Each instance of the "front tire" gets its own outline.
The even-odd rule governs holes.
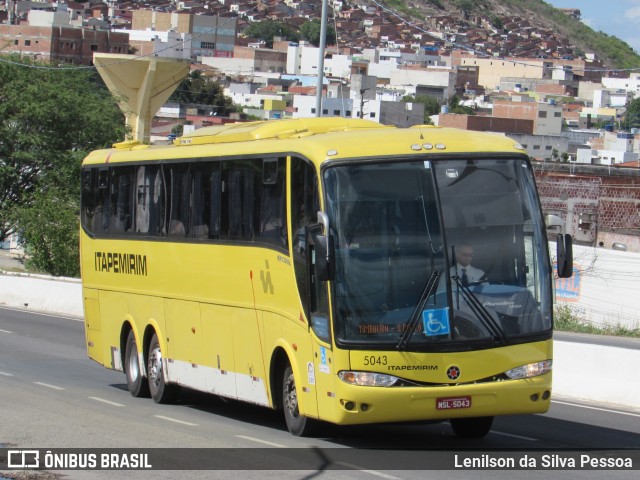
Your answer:
[[[163,358],[157,334],[154,333],[150,343],[148,361],[147,363],[148,385],[151,396],[155,402],[160,404],[173,403],[177,397],[179,390],[179,386],[166,383],[164,377]]]
[[[128,335],[125,350],[124,372],[126,376],[128,389],[133,397],[149,397],[150,393],[148,384],[145,377],[143,376],[139,359],[139,351],[135,337],[134,332],[130,331]]]
[[[450,423],[455,435],[461,438],[482,438],[488,434],[491,429],[494,417],[473,417],[471,418],[462,418],[450,419]]]
[[[317,425],[313,420],[300,414],[298,404],[298,395],[294,375],[291,367],[289,364],[285,369],[283,377],[282,388],[282,402],[285,420],[287,427],[291,434],[299,437],[311,435]]]

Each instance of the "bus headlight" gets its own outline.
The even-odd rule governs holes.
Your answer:
[[[398,377],[384,374],[369,372],[347,371],[340,371],[338,374],[339,378],[344,382],[353,385],[363,386],[386,387],[393,386],[398,381]]]
[[[541,362],[533,363],[517,367],[509,370],[504,373],[511,379],[520,379],[533,377],[545,374],[551,371],[552,367],[552,360],[546,360]]]

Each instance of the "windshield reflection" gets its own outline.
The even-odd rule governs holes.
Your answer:
[[[407,348],[469,341],[506,342],[516,337],[550,331],[551,325],[551,306],[548,255],[532,175],[527,163],[522,160],[477,159],[473,160],[417,161],[339,165],[326,170],[324,176],[326,203],[336,247],[336,278],[333,283],[334,331],[339,342],[355,344],[390,344],[390,348]],[[424,290],[435,271],[440,274],[430,293]]]

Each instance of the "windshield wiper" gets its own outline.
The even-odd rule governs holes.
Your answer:
[[[466,300],[469,306],[476,316],[489,331],[495,340],[504,342],[506,337],[505,333],[501,325],[493,319],[487,310],[478,299],[475,294],[471,291],[469,287],[464,285],[458,276],[452,276],[458,287],[459,291],[462,291],[464,299]]]
[[[425,305],[432,293],[438,281],[441,272],[437,270],[433,270],[418,301],[415,309],[413,312],[411,317],[407,323],[407,327],[402,333],[396,346],[397,349],[404,349],[414,333],[415,329]]]

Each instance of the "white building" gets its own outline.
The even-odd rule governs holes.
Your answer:
[[[391,72],[390,81],[390,87],[404,89],[408,91],[415,90],[415,94],[425,94],[430,95],[442,100],[449,98],[455,94],[455,85],[456,73],[454,69],[438,68],[422,68],[418,69],[401,69]]]
[[[319,48],[311,46],[308,42],[301,41],[299,45],[289,45],[287,52],[287,60],[286,71],[288,74],[303,75],[318,75]]]
[[[640,72],[632,72],[629,78],[616,78],[602,77],[602,83],[605,88],[616,90],[624,90],[633,94],[635,98],[640,98]]]
[[[601,165],[612,165],[640,160],[640,153],[636,151],[637,142],[634,134],[630,133],[622,132],[615,133],[611,132],[604,132],[603,149],[578,149],[576,163],[583,163]]]
[[[59,8],[55,11],[34,10],[30,10],[28,14],[28,25],[34,27],[70,27],[70,15],[66,8],[66,5],[62,5],[64,9]]]
[[[627,90],[621,89],[616,90],[607,88],[608,89],[595,89],[593,92],[593,109],[606,108],[622,108],[626,106],[629,101],[633,99],[633,94]]]
[[[353,118],[353,100],[349,98],[335,98],[323,97],[321,103],[323,117],[338,117]],[[296,95],[293,98],[293,105],[294,109],[293,118],[308,118],[316,116],[316,96]]]
[[[637,161],[640,159],[640,155],[638,153],[615,150],[604,150],[582,149],[578,149],[576,163],[600,165],[614,165],[622,163]]]
[[[138,55],[152,55],[156,57],[187,60],[191,59],[191,46],[192,38],[191,34],[172,31],[158,31],[150,29],[138,30],[114,29],[113,32],[125,33],[129,33],[129,44],[138,50]]]

